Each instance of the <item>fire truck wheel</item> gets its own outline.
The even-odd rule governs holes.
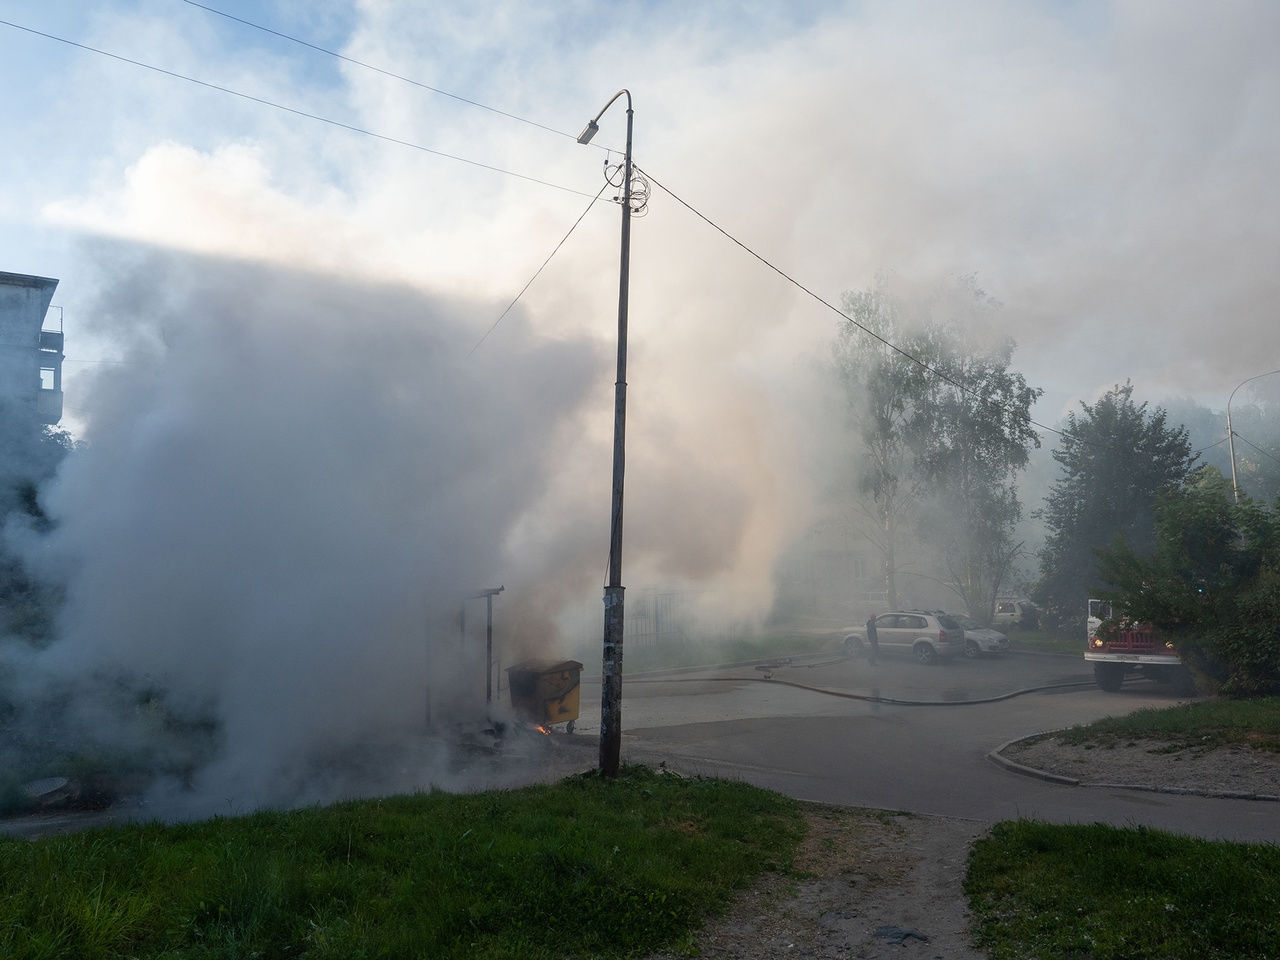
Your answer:
[[[1124,678],[1125,669],[1123,665],[1111,663],[1095,663],[1094,668],[1095,679],[1099,688],[1107,692],[1117,692],[1121,690]]]

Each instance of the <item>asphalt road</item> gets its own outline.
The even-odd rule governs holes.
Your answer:
[[[1209,838],[1280,842],[1280,804],[1052,784],[1007,771],[988,760],[988,753],[1012,739],[1177,701],[1169,686],[1131,680],[1118,695],[1098,691],[1082,659],[1017,653],[993,660],[960,660],[927,668],[908,660],[882,660],[879,666],[840,659],[769,667],[732,667],[659,678],[625,678],[622,717],[624,761],[666,765],[680,772],[735,777],[806,800],[960,817],[986,823],[1021,817],[1057,822],[1105,822],[1123,826],[1145,825]],[[598,735],[598,725],[587,721],[599,700],[599,686],[584,676],[583,717],[576,726],[579,737]]]

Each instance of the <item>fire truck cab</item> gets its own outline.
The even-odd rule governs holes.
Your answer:
[[[1136,673],[1156,680],[1173,684],[1179,695],[1190,696],[1195,695],[1195,685],[1191,673],[1182,662],[1172,642],[1161,638],[1151,625],[1134,622],[1116,614],[1108,604],[1100,600],[1088,599],[1086,660],[1092,663],[1096,682],[1102,690],[1114,693],[1120,690],[1127,675]]]

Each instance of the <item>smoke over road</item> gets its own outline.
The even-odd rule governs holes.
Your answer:
[[[117,277],[104,296],[100,319],[129,343],[126,363],[107,365],[82,403],[90,413],[87,445],[68,461],[43,500],[58,529],[30,561],[44,575],[68,584],[59,637],[38,662],[44,677],[120,677],[163,690],[167,704],[217,719],[217,759],[195,777],[196,792],[249,805],[292,800],[297,777],[316,748],[336,749],[363,735],[422,726],[428,640],[456,649],[459,596],[503,577],[539,587],[520,573],[536,565],[536,556],[513,554],[513,538],[556,479],[602,355],[593,343],[538,339],[517,315],[472,359],[476,306],[424,295],[406,287],[361,285],[327,277],[202,258],[121,251]],[[79,705],[82,718],[109,741],[108,720],[91,698]],[[571,572],[588,569],[580,539],[559,548]],[[433,659],[438,672],[457,668],[444,653]],[[539,535],[524,533],[522,549],[537,551]],[[580,524],[595,534],[597,517]]]

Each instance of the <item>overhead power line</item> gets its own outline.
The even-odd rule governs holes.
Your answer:
[[[706,216],[676,194],[646,171],[644,175],[655,185],[696,216],[769,269],[807,295],[871,337],[932,375],[955,387],[963,393],[990,407],[1021,417],[1019,413],[994,401],[982,397],[946,373],[900,347],[848,315],[824,298],[807,287]],[[1026,417],[1026,423],[1052,434],[1066,436],[1064,432]],[[1094,446],[1103,446],[1080,439],[1079,442]]]
[[[193,0],[182,0],[187,4],[210,13],[302,46],[334,58],[480,109],[571,139],[577,139],[574,134],[558,130],[540,123],[404,76],[317,45]]]
[[[576,229],[610,183],[606,180],[599,191],[586,207],[583,212],[529,280],[497,319],[468,353],[468,357],[472,355],[487,338],[521,298]]]
[[[1228,442],[1228,437],[1224,437],[1215,442],[1193,451],[1193,454],[1198,457],[1199,455],[1224,443]]]
[[[686,209],[776,274],[805,294],[879,342],[932,375],[954,386],[964,394],[973,397],[988,406],[1019,417],[1019,413],[995,401],[982,398],[946,373],[900,347],[856,320],[804,285],[691,205],[650,174],[643,172],[649,180]],[[1114,446],[1077,436],[1071,438],[1082,446],[1128,453]],[[1027,417],[1025,422],[1048,433],[1066,438],[1068,433]],[[1234,435],[1263,455],[1280,462],[1280,460],[1236,434]],[[1192,453],[1194,457],[1226,441],[1225,438]]]
[[[1242,442],[1253,449],[1258,453],[1280,464],[1280,459],[1240,435],[1236,433],[1233,435]]]
[[[173,78],[223,93],[307,119],[327,124],[370,137],[515,178],[586,197],[592,194],[569,187],[421,145],[302,110],[185,75],[5,20],[0,19],[0,24]]]

